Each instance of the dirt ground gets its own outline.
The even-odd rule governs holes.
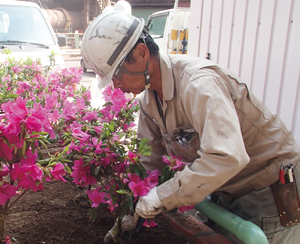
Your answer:
[[[97,244],[104,243],[103,240],[107,232],[113,225],[114,221],[109,215],[102,217],[98,217],[95,222],[89,221],[87,213],[89,209],[87,202],[81,201],[77,196],[82,194],[85,191],[69,180],[65,183],[60,181],[52,182],[48,182],[44,184],[45,190],[35,193],[29,192],[12,208],[6,218],[5,227],[5,234],[15,238],[21,244],[25,244],[29,243],[34,244]],[[158,224],[156,227],[147,229],[143,226],[140,232],[141,238],[135,243],[152,244],[169,244],[167,243],[178,244],[191,243],[184,235],[173,230],[163,217],[164,216],[158,215],[155,220]]]

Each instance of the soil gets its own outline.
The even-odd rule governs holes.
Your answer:
[[[87,214],[89,209],[89,205],[85,198],[77,196],[83,196],[84,189],[72,183],[70,178],[65,183],[61,181],[47,182],[44,185],[45,189],[36,193],[32,192],[28,192],[18,203],[13,206],[6,217],[5,226],[5,235],[8,235],[16,239],[17,243],[24,244],[30,243],[33,244],[56,244],[60,243],[67,244],[98,244],[102,243],[105,236],[114,223],[114,219],[109,215],[98,217],[94,222],[90,221]],[[140,232],[141,238],[135,243],[152,244],[166,244],[170,243],[175,244],[191,243],[184,235],[172,229],[161,214],[154,219],[159,224],[153,228],[148,228],[142,227]],[[114,242],[107,242],[110,244]]]

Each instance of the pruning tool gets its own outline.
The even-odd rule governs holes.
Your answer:
[[[130,232],[126,231],[125,231],[121,234],[120,239],[126,243],[133,243],[139,239],[140,238],[139,233],[141,227],[145,221],[145,219],[141,217],[140,216],[137,222],[136,226],[132,234]]]
[[[287,183],[290,183],[294,181],[293,178],[293,174],[292,170],[294,166],[291,162],[290,164],[286,165],[282,164],[279,171],[279,177],[281,184],[285,184],[286,183],[285,174],[285,169],[287,169],[288,175],[287,173],[288,180],[287,178]]]

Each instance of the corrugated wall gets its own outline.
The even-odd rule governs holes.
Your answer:
[[[206,53],[210,53],[210,59],[229,69],[240,76],[254,94],[266,104],[272,112],[276,114],[284,121],[286,125],[293,133],[299,145],[300,143],[300,0],[192,0],[191,5],[190,28],[190,34],[188,55],[195,56],[206,57]]]

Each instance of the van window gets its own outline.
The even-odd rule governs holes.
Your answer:
[[[149,34],[155,39],[155,38],[159,38],[163,37],[167,18],[168,17],[168,13],[165,13],[167,14],[157,16],[153,16],[151,20],[149,21],[148,26],[149,30]]]
[[[39,9],[31,7],[23,6],[6,6],[0,5],[0,41],[18,41],[29,42],[47,45],[55,45],[55,41],[51,32],[44,17]]]

